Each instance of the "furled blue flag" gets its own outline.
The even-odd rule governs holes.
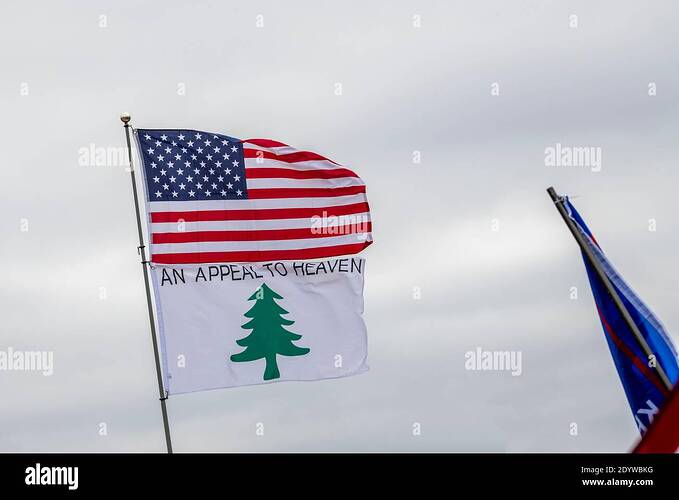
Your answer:
[[[639,430],[643,434],[668,397],[669,392],[651,364],[656,363],[663,368],[671,383],[675,384],[679,378],[679,369],[676,351],[662,324],[652,312],[625,282],[605,256],[596,240],[583,220],[569,200],[565,197],[564,204],[567,212],[602,267],[636,325],[646,340],[654,355],[655,360],[649,360],[627,325],[593,266],[583,254],[586,269],[599,315],[609,347]]]

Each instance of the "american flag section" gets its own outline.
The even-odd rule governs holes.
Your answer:
[[[198,264],[216,262],[256,262],[313,259],[358,253],[372,243],[371,222],[365,183],[356,173],[317,153],[297,150],[283,143],[267,139],[239,139],[224,135],[192,130],[165,129],[136,129],[135,136],[143,166],[142,170],[148,220],[151,262],[159,264]]]

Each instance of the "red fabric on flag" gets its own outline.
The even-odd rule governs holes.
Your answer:
[[[297,150],[281,142],[268,139],[250,139],[243,141],[232,137],[205,132],[174,129],[153,130],[140,128],[135,132],[143,167],[142,171],[148,221],[151,262],[174,265],[219,262],[256,262],[260,260],[297,260],[321,258],[357,253],[372,243],[372,225],[365,183],[356,173],[317,153]]]
[[[679,448],[679,384],[677,384],[670,396],[651,425],[633,451],[635,453],[675,453]]]

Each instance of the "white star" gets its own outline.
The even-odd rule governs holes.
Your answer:
[[[202,187],[202,183],[197,183],[196,185],[197,189],[201,189]]]
[[[182,152],[185,153],[187,153],[187,149],[186,148],[182,148]]]
[[[218,168],[221,167],[222,163],[219,161],[218,160],[215,164]]]
[[[222,145],[228,145],[228,141],[226,140],[222,140]]]
[[[175,158],[176,160],[180,160],[181,159],[181,155],[177,154],[176,153]]]
[[[154,194],[156,194],[156,197],[161,197],[162,195],[163,194],[159,191],[158,191]]]
[[[173,176],[171,176],[170,179],[170,181],[174,183],[175,181],[176,183],[176,178]]]
[[[202,153],[203,149],[201,148],[197,148],[197,152],[200,153]]]
[[[180,189],[183,190],[185,189],[185,184],[183,183],[182,182],[179,186]]]
[[[177,169],[177,174],[179,175],[183,175],[183,169]]]
[[[218,178],[219,183],[220,182],[223,182],[224,179],[223,176],[220,175]]]
[[[242,195],[242,191],[241,190],[237,190],[237,195],[240,196]]]
[[[205,194],[207,196],[211,196],[211,192],[210,191],[206,191]]]
[[[196,139],[201,139],[202,135],[199,133],[198,132],[195,136]]]
[[[159,182],[159,178],[157,176],[153,178],[154,182],[158,183]]]
[[[162,161],[164,160],[164,156],[160,155],[157,157],[158,161]]]
[[[173,162],[168,162],[168,166],[169,168],[173,168],[174,164]]]
[[[190,197],[194,197],[195,193],[195,192],[191,190],[190,192],[189,190],[189,195]]]
[[[228,183],[227,186],[228,189],[232,189],[233,187],[234,186],[230,183]]]
[[[212,160],[212,155],[209,154],[205,157],[209,160]]]
[[[227,175],[231,173],[231,169],[230,168],[226,168],[225,171],[225,172]]]
[[[167,147],[165,149],[166,153],[170,153],[171,152],[171,148]]]
[[[223,156],[224,159],[226,160],[230,159],[230,155],[225,153]]]
[[[232,162],[233,166],[237,167],[239,164],[240,163],[236,160],[235,160]]]
[[[184,164],[187,168],[190,167],[190,162],[188,161],[187,160]]]
[[[183,134],[179,134],[178,137],[179,140],[182,141],[184,140],[184,136]]]
[[[172,194],[172,196],[176,198],[178,194],[176,191],[173,191]]]
[[[207,140],[204,142],[206,146],[209,146],[211,143],[211,141]]]
[[[220,152],[220,148],[219,147],[215,147],[214,150],[215,154],[216,153]]]
[[[236,175],[235,174],[234,179],[235,181],[239,181],[240,180],[240,176]]]
[[[193,141],[190,141],[186,144],[190,147],[193,146],[194,142],[193,144]]]
[[[216,183],[212,183],[211,186],[212,188],[216,190],[217,189],[217,185]]]
[[[157,166],[158,165],[154,162],[152,162],[151,165],[152,168],[156,168]]]
[[[161,145],[162,143],[161,142],[156,140],[155,143],[156,147],[162,146]]]
[[[195,170],[194,168],[194,173],[197,174],[201,173],[200,172],[200,171],[197,167]]]
[[[144,135],[146,136],[144,136],[146,140],[150,140],[151,138],[151,136],[147,134]]]
[[[155,149],[149,148],[148,149],[148,154],[153,154],[154,150]]]
[[[203,179],[206,183],[209,179],[209,177],[205,176],[204,175]]]
[[[237,152],[238,150],[236,146],[233,146],[231,149],[232,152]]]
[[[225,197],[227,194],[228,193],[224,190],[222,190],[221,193],[221,195]]]
[[[209,169],[210,176],[211,174],[212,176],[215,172],[214,169],[210,168],[212,169]]]
[[[166,191],[167,190],[169,189],[169,185],[165,184],[164,183],[163,187]]]
[[[162,136],[161,134],[161,139],[162,141],[166,141],[167,139],[167,137],[164,133]]]
[[[174,141],[171,142],[171,143],[173,147],[176,147],[177,145],[178,144]]]
[[[194,162],[197,158],[197,157],[194,153],[191,157],[193,161],[194,159]]]
[[[205,165],[205,162],[200,162],[200,166],[203,167],[205,167],[206,163]]]
[[[166,175],[166,171],[163,169],[162,168],[160,172],[161,174],[161,175],[165,176]]]
[[[188,176],[187,179],[188,182],[192,182],[193,181],[193,177],[192,176]]]

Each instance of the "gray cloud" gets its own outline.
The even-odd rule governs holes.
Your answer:
[[[162,5],[43,2],[38,9],[18,5],[2,7],[3,80],[0,84],[4,165],[0,192],[3,202],[0,297],[3,318],[0,348],[49,349],[55,352],[55,374],[1,373],[0,451],[161,451],[164,447],[143,286],[139,269],[129,176],[122,167],[79,167],[78,148],[90,146],[119,147],[125,143],[118,115],[129,110],[137,127],[193,127],[243,137],[269,137],[321,152],[356,169],[367,182],[377,242],[367,250],[366,319],[369,329],[371,372],[348,379],[239,388],[173,397],[168,402],[177,451],[626,451],[638,435],[597,319],[578,250],[544,191],[550,184],[571,195],[615,264],[678,339],[676,239],[677,126],[676,7],[669,0],[642,7],[633,2],[423,2],[296,2],[286,5],[265,1],[243,4],[166,2]],[[465,371],[464,352],[477,348],[522,350],[524,366],[522,376]],[[557,143],[602,147],[603,169],[544,167],[544,148]],[[568,15],[578,14],[579,28],[568,28]],[[658,96],[647,96],[648,82],[657,82]],[[413,422],[422,424],[422,436],[411,436]],[[422,164],[412,164],[412,151],[422,151]],[[265,436],[255,436],[255,423],[265,423]],[[569,300],[569,287],[578,286],[579,300]],[[411,27],[414,14],[422,15],[422,28]],[[500,83],[500,96],[489,94],[492,82]],[[648,219],[657,219],[658,231],[647,231]],[[98,436],[100,422],[108,424],[108,436]],[[568,435],[571,422],[578,423],[579,436]],[[264,29],[254,27],[257,14],[264,15]],[[107,15],[108,28],[98,28],[99,15]],[[343,96],[332,95],[336,82],[343,84]],[[28,219],[29,232],[20,232],[20,219]],[[414,286],[421,287],[422,299],[412,300]],[[18,94],[23,81],[29,85],[29,96]],[[186,84],[186,96],[177,96],[177,84]],[[500,232],[491,231],[491,220],[499,219]]]

